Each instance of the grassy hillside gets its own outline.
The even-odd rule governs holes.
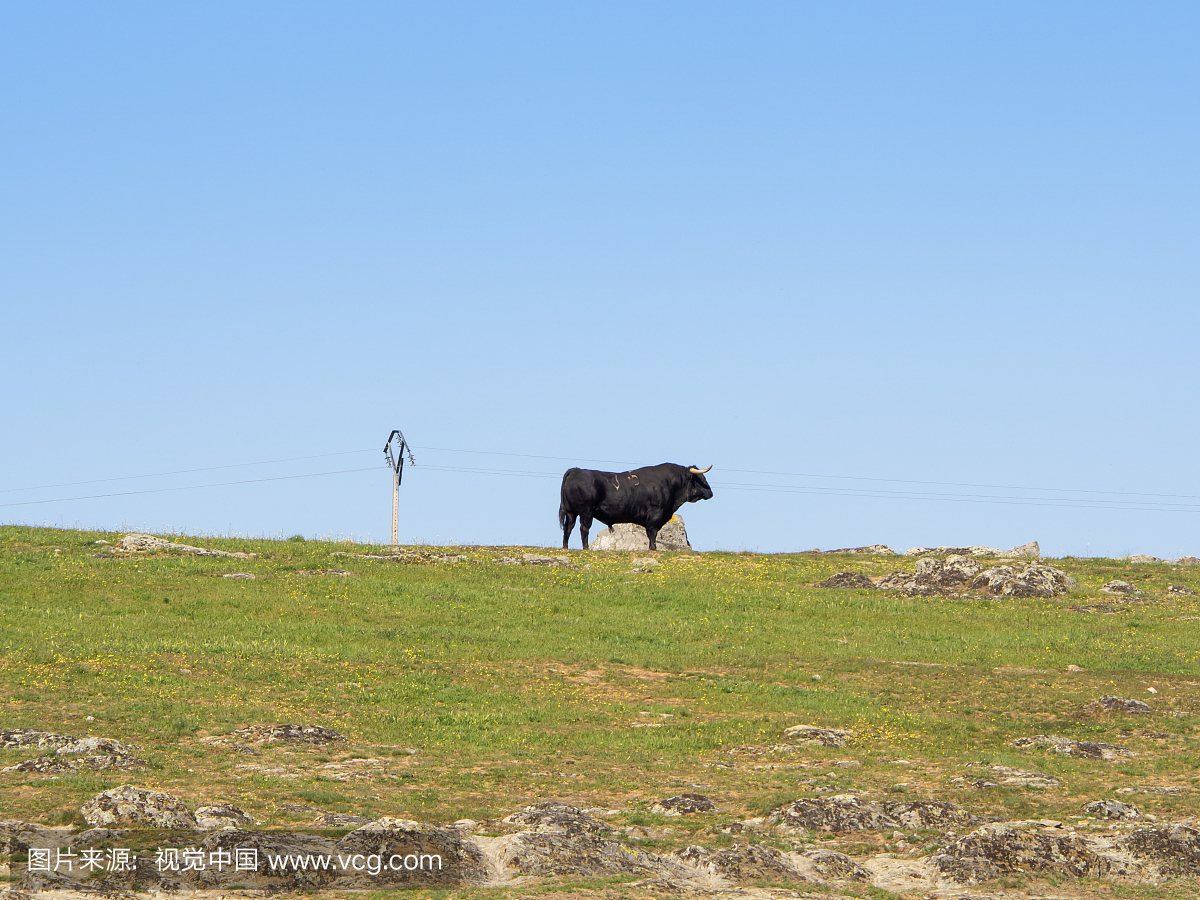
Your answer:
[[[258,554],[253,560],[106,553],[121,535],[0,526],[0,726],[112,737],[138,746],[151,769],[134,775],[5,773],[0,785],[3,816],[47,824],[76,821],[84,799],[125,781],[177,794],[193,805],[229,800],[268,826],[303,821],[285,803],[348,813],[447,821],[503,815],[541,797],[614,808],[630,822],[658,821],[645,810],[654,799],[697,790],[717,800],[719,813],[680,825],[678,840],[723,821],[760,814],[821,787],[954,801],[982,814],[1064,819],[1077,816],[1080,804],[1131,786],[1143,811],[1174,818],[1200,813],[1200,652],[1198,595],[1167,594],[1169,584],[1200,590],[1200,570],[1092,559],[1057,561],[1080,585],[1072,595],[1055,599],[912,599],[878,591],[820,589],[812,584],[844,568],[876,574],[913,565],[902,559],[785,555],[660,553],[660,567],[633,574],[630,554],[569,553],[575,568],[501,564],[520,548],[421,548],[403,564],[329,554],[378,552],[378,548],[308,542],[186,540],[193,544]],[[322,749],[270,748],[250,757],[202,740],[249,724],[291,722],[328,726],[351,740]],[[1083,760],[1008,746],[1012,739],[1039,734],[1112,742],[1139,754],[1122,761]],[[797,723],[852,729],[855,739],[845,748],[789,747],[782,731]],[[973,787],[997,763],[1061,778],[1056,788]],[[1155,711],[1143,716],[1085,713],[1084,704],[1106,694],[1145,700]],[[1097,590],[1113,577],[1133,582],[1144,594],[1124,603]],[[0,766],[16,765],[32,753],[0,750]],[[308,574],[333,567],[351,575]]]

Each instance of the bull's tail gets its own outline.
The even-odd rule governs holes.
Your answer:
[[[560,530],[565,530],[568,522],[569,514],[564,503],[560,502],[560,508],[558,514],[560,526]]]

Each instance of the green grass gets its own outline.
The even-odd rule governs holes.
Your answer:
[[[294,821],[278,805],[302,802],[332,811],[449,821],[502,815],[538,798],[555,797],[643,815],[648,801],[693,789],[714,797],[720,812],[693,820],[697,829],[764,811],[822,785],[895,797],[953,800],[984,814],[1069,818],[1082,803],[1129,784],[1185,786],[1182,795],[1137,794],[1142,809],[1176,818],[1200,813],[1198,596],[1166,596],[1169,583],[1200,589],[1200,571],[1109,560],[1058,561],[1081,585],[1073,595],[1054,599],[903,598],[885,592],[824,590],[810,585],[844,568],[878,575],[912,562],[875,558],[734,554],[659,554],[662,565],[649,574],[629,574],[631,555],[570,552],[575,569],[501,565],[515,548],[453,548],[463,563],[405,564],[329,555],[378,549],[293,538],[282,541],[179,539],[186,543],[259,554],[252,560],[180,556],[92,558],[121,535],[0,526],[0,725],[112,737],[138,745],[153,769],[134,775],[80,774],[55,779],[10,772],[0,785],[4,815],[48,824],[69,819],[86,798],[125,781],[178,793],[193,805],[228,799],[268,825]],[[351,741],[319,749],[269,748],[251,757],[200,741],[252,723],[325,724]],[[1139,753],[1121,764],[1079,760],[1006,746],[1011,739],[1041,732],[1116,743]],[[971,788],[993,763],[1046,772],[1063,780],[1063,787],[1041,791]],[[853,729],[856,738],[848,748],[780,748],[784,728],[797,722]],[[1152,716],[1083,715],[1083,704],[1102,695],[1135,696],[1156,708]],[[1128,603],[1097,591],[1115,577],[1144,589],[1146,600]],[[326,766],[366,760],[371,773],[338,781]],[[0,765],[14,765],[34,753],[0,750]],[[1112,615],[1071,610],[1097,602],[1120,608]],[[350,570],[349,578],[300,573],[330,567]],[[221,578],[231,572],[253,572],[257,581]]]

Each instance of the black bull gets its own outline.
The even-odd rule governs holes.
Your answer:
[[[634,523],[644,527],[648,536],[650,549],[655,551],[657,534],[683,504],[713,498],[713,493],[705,477],[707,470],[666,463],[619,473],[571,468],[563,476],[559,517],[563,532],[563,549],[567,548],[569,538],[578,517],[584,550],[588,548],[588,535],[593,518],[610,527],[618,523]]]

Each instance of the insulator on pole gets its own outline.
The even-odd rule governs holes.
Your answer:
[[[385,459],[393,472],[392,523],[392,536],[391,545],[398,546],[398,496],[405,456],[407,455],[410,464],[415,465],[415,461],[401,431],[395,428],[390,434],[384,448]]]

